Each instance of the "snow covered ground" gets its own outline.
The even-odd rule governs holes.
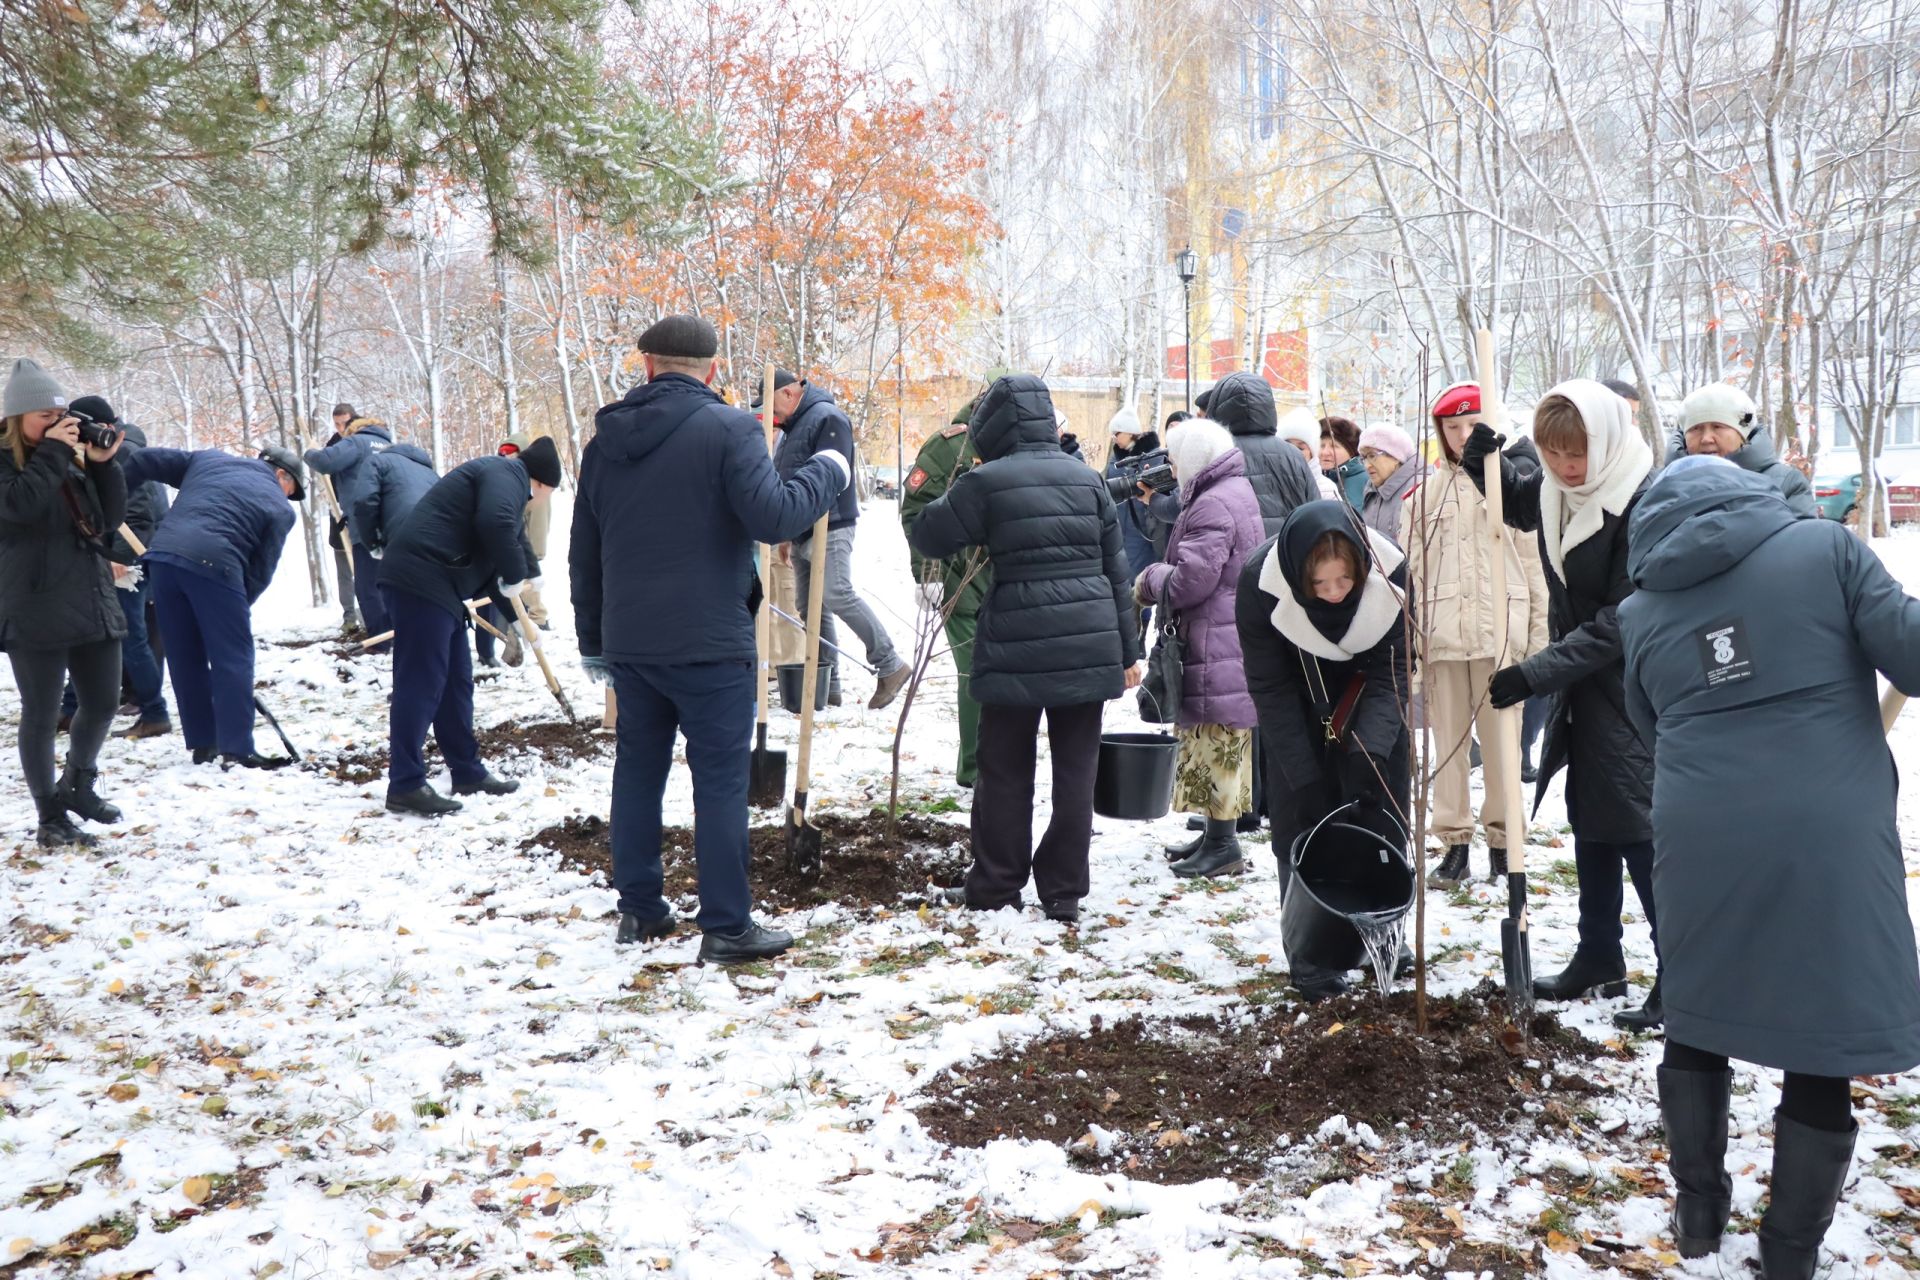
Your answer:
[[[128,815],[96,852],[46,855],[32,845],[31,807],[12,765],[0,766],[5,911],[0,941],[0,1275],[256,1277],[585,1275],[1246,1276],[1442,1274],[1465,1241],[1509,1241],[1549,1277],[1628,1271],[1718,1276],[1755,1254],[1750,1221],[1719,1258],[1683,1268],[1665,1249],[1664,1177],[1644,1178],[1658,1140],[1652,1076],[1659,1040],[1594,1070],[1611,1088],[1597,1127],[1550,1140],[1399,1151],[1397,1166],[1321,1184],[1159,1186],[1076,1170],[1059,1146],[1002,1141],[980,1150],[944,1149],[907,1108],[940,1068],[1039,1033],[1142,1012],[1162,1016],[1232,1007],[1235,988],[1282,954],[1271,866],[1214,890],[1177,883],[1156,851],[1183,823],[1098,823],[1088,924],[1076,941],[1033,911],[973,917],[939,907],[872,918],[829,906],[776,919],[804,939],[782,962],[730,972],[693,965],[696,934],[616,952],[606,887],[519,849],[527,836],[572,814],[606,814],[611,758],[555,766],[528,755],[493,761],[524,787],[437,824],[386,815],[383,780],[353,786],[297,769],[267,775],[189,767],[178,739],[108,744],[102,788]],[[387,663],[275,643],[329,635],[338,611],[311,609],[297,547],[256,615],[264,692],[303,751],[384,745]],[[1842,1275],[1889,1277],[1920,1266],[1920,1077],[1863,1086],[1861,1157],[1830,1243]],[[893,713],[863,710],[869,677],[851,675],[846,708],[826,715],[814,806],[859,812],[885,796]],[[1437,991],[1463,991],[1499,970],[1495,895],[1484,884],[1471,896],[1427,895]],[[903,644],[913,628],[906,558],[891,505],[872,503],[860,527],[861,584]],[[1574,906],[1557,798],[1540,814],[1530,855],[1553,887],[1534,915],[1536,968],[1553,969],[1571,951]],[[912,719],[904,793],[917,803],[967,799],[947,783],[956,734],[945,684],[937,684]],[[1737,1082],[1734,1167],[1737,1214],[1761,1196],[1776,1082],[1749,1071]],[[548,642],[577,708],[599,707],[570,642],[562,510],[547,580],[558,623]],[[556,718],[531,662],[480,687],[480,722]],[[1401,1207],[1407,1195],[1441,1197],[1453,1235],[1411,1228]],[[1880,545],[1902,580],[1920,588],[1920,536]],[[1619,1000],[1570,1007],[1567,1021],[1604,1041]],[[1920,714],[1894,735],[1909,777],[1920,767]],[[1920,801],[1903,801],[1909,865],[1920,877]],[[691,821],[691,787],[680,772],[668,798],[670,821]],[[1637,916],[1627,928],[1633,963],[1650,978],[1653,958]],[[0,686],[0,723],[17,714],[12,688]],[[912,1262],[889,1241],[924,1243]]]

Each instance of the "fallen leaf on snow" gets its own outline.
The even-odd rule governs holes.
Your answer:
[[[202,1176],[189,1177],[181,1184],[180,1189],[184,1197],[193,1205],[202,1205],[209,1199],[212,1189],[210,1179]]]

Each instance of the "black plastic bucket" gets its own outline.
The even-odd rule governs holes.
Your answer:
[[[1156,733],[1103,734],[1100,745],[1094,792],[1094,812],[1106,817],[1129,820],[1153,820],[1167,815],[1171,802],[1177,756],[1177,739],[1171,735]]]
[[[1344,805],[1294,840],[1290,853],[1292,872],[1281,910],[1282,939],[1291,965],[1308,964],[1332,971],[1353,970],[1367,964],[1367,953],[1355,921],[1384,927],[1405,916],[1415,902],[1416,878],[1403,850],[1377,833],[1341,820],[1354,806]]]
[[[776,669],[781,705],[786,712],[798,714],[803,704],[805,669],[805,663],[777,664]],[[822,661],[818,666],[814,705],[816,711],[826,710],[830,688],[831,669],[828,663]]]

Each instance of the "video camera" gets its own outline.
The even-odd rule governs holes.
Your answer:
[[[1158,494],[1169,494],[1175,492],[1177,485],[1166,449],[1162,448],[1120,460],[1117,465],[1119,474],[1109,479],[1110,492],[1116,502],[1122,502],[1137,496],[1137,487],[1143,484]]]
[[[101,421],[82,411],[69,407],[65,411],[65,416],[75,419],[80,443],[102,449],[112,448],[120,434],[116,426]]]

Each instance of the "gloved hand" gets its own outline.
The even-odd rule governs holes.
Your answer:
[[[1476,423],[1471,433],[1461,449],[1461,468],[1477,483],[1481,483],[1486,458],[1497,453],[1505,439],[1484,423]]]
[[[611,671],[605,658],[600,656],[583,656],[581,660],[582,669],[593,683],[604,686],[611,684]]]
[[[852,477],[849,460],[837,450],[824,449],[815,453],[814,458],[825,459],[835,465],[841,476],[840,487],[835,491],[836,496],[850,485]]]
[[[366,548],[373,559],[377,561],[382,559],[384,554],[384,547],[375,546]]]
[[[1342,760],[1342,788],[1345,796],[1365,808],[1382,809],[1387,808],[1386,762],[1365,752],[1349,752]]]
[[[503,581],[499,583],[501,594],[508,600],[518,600],[522,595],[528,584],[526,580],[510,583]]]
[[[1492,706],[1497,709],[1509,708],[1520,704],[1533,695],[1532,687],[1521,665],[1517,664],[1500,669],[1491,677],[1489,685],[1489,696]]]
[[[927,612],[938,612],[944,605],[945,592],[943,584],[936,582],[918,584],[917,593],[921,610]]]

